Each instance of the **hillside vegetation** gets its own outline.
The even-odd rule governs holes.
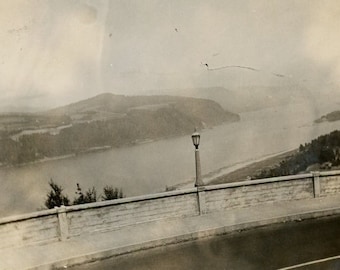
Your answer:
[[[321,136],[304,145],[300,145],[298,152],[293,154],[289,156],[278,164],[270,168],[265,168],[255,174],[252,178],[262,178],[296,174],[307,171],[314,170],[320,170],[325,169],[327,170],[336,168],[337,169],[340,164],[340,131],[336,130],[326,135]]]
[[[77,154],[105,148],[118,147],[140,143],[146,141],[192,133],[195,127],[201,129],[239,120],[239,115],[224,111],[221,106],[213,101],[201,99],[166,96],[125,96],[109,94],[103,94],[92,98],[48,111],[43,114],[46,119],[60,119],[52,124],[69,125],[59,130],[51,132],[44,130],[21,135],[14,140],[12,134],[23,130],[28,125],[18,126],[10,132],[3,132],[0,141],[0,163],[4,165],[19,164],[43,159],[72,154]],[[42,115],[30,115],[29,122],[36,123],[35,129],[41,128],[45,125],[37,125]]]

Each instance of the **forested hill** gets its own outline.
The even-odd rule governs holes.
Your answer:
[[[8,117],[4,116],[2,120],[6,125],[6,129],[2,128],[0,143],[0,165],[18,164],[66,155],[86,152],[103,148],[119,147],[167,137],[190,134],[194,131],[195,127],[201,129],[239,120],[239,115],[223,110],[221,106],[212,100],[166,96],[127,96],[115,95],[106,93],[92,98],[44,112],[42,115],[32,114],[22,116]],[[11,125],[10,119],[16,119],[15,124]]]
[[[300,146],[298,152],[289,157],[281,162],[275,166],[270,168],[265,168],[259,172],[251,178],[262,178],[297,174],[303,172],[314,170],[322,170],[339,169],[340,163],[340,131],[336,130],[326,135],[320,136],[310,142]]]
[[[70,116],[73,122],[78,122],[114,119],[126,117],[136,112],[141,113],[150,112],[162,115],[163,112],[168,111],[172,111],[180,113],[184,116],[204,122],[209,126],[219,124],[226,121],[231,121],[240,120],[238,115],[224,110],[218,103],[211,100],[194,98],[171,96],[132,96],[116,95],[109,93],[105,93],[82,101],[48,111],[47,114],[52,115],[66,115]]]

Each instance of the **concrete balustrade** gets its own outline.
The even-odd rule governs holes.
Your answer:
[[[253,180],[235,183],[212,186],[208,186],[205,188],[206,196],[206,212],[212,212],[222,210],[229,208],[252,206],[258,204],[279,201],[306,199],[315,197],[313,189],[313,176],[309,174],[274,178],[257,180]]]
[[[23,215],[4,218],[0,219],[0,248],[12,247],[13,246],[20,246],[33,244],[51,242],[60,240],[60,234],[59,223],[57,213],[57,209],[51,209]]]
[[[332,171],[328,172],[320,172],[320,196],[323,197],[333,194],[340,193],[340,192],[339,171]]]
[[[60,241],[96,232],[115,230],[129,225],[176,217],[196,216],[218,211],[222,211],[229,208],[247,207],[256,205],[281,201],[287,201],[332,196],[340,193],[340,171],[331,171],[329,172],[316,172],[305,174],[272,178],[217,185],[205,186],[183,190],[173,191],[155,194],[114,200],[66,207],[62,206],[54,209],[41,211],[29,214],[4,218],[0,219],[0,248],[19,246]]]
[[[66,207],[67,211],[69,237],[74,237],[86,233],[111,230],[117,229],[124,226],[152,221],[160,219],[175,217],[181,217],[199,215],[199,210],[197,200],[197,192],[196,187],[188,190],[167,192],[143,196],[120,199],[95,203]]]

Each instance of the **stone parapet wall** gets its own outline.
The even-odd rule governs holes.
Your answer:
[[[0,248],[4,248],[14,246],[19,246],[28,245],[34,243],[44,243],[58,240],[60,234],[59,227],[59,223],[56,209],[42,211],[26,215],[15,216],[7,218],[0,219]]]
[[[72,237],[85,233],[112,230],[124,226],[152,221],[166,218],[192,216],[199,214],[197,199],[196,189],[190,189],[192,190],[169,192],[146,196],[142,196],[133,198],[121,199],[110,201],[84,205],[74,206],[67,208],[67,212],[69,231],[69,236]]]
[[[239,182],[227,184],[206,186],[188,189],[114,200],[74,206],[63,207],[28,214],[0,219],[0,248],[68,240],[70,238],[97,232],[113,230],[126,226],[169,218],[193,216],[220,211],[232,208],[249,207],[256,205],[281,201],[288,201],[336,195],[340,193],[340,171],[332,171],[328,172],[316,172],[305,174]]]
[[[322,179],[320,182],[320,196],[328,196],[332,194],[339,194],[340,192],[340,179],[339,181],[340,176],[338,173],[338,171],[333,171],[335,172],[321,172],[320,175],[320,179]]]
[[[302,179],[284,180],[268,182],[258,181],[258,183],[248,181],[241,185],[236,186],[232,185],[226,185],[222,190],[215,187],[206,189],[206,212],[210,212],[219,211],[231,208],[240,207],[246,207],[253,206],[258,204],[278,201],[295,200],[313,198],[314,196],[312,179],[302,177]]]

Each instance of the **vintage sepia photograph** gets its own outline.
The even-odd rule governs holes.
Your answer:
[[[166,270],[208,269],[227,270],[340,269],[340,2],[335,0],[28,0],[0,0],[0,270],[40,270],[44,269],[103,270],[115,269]]]

